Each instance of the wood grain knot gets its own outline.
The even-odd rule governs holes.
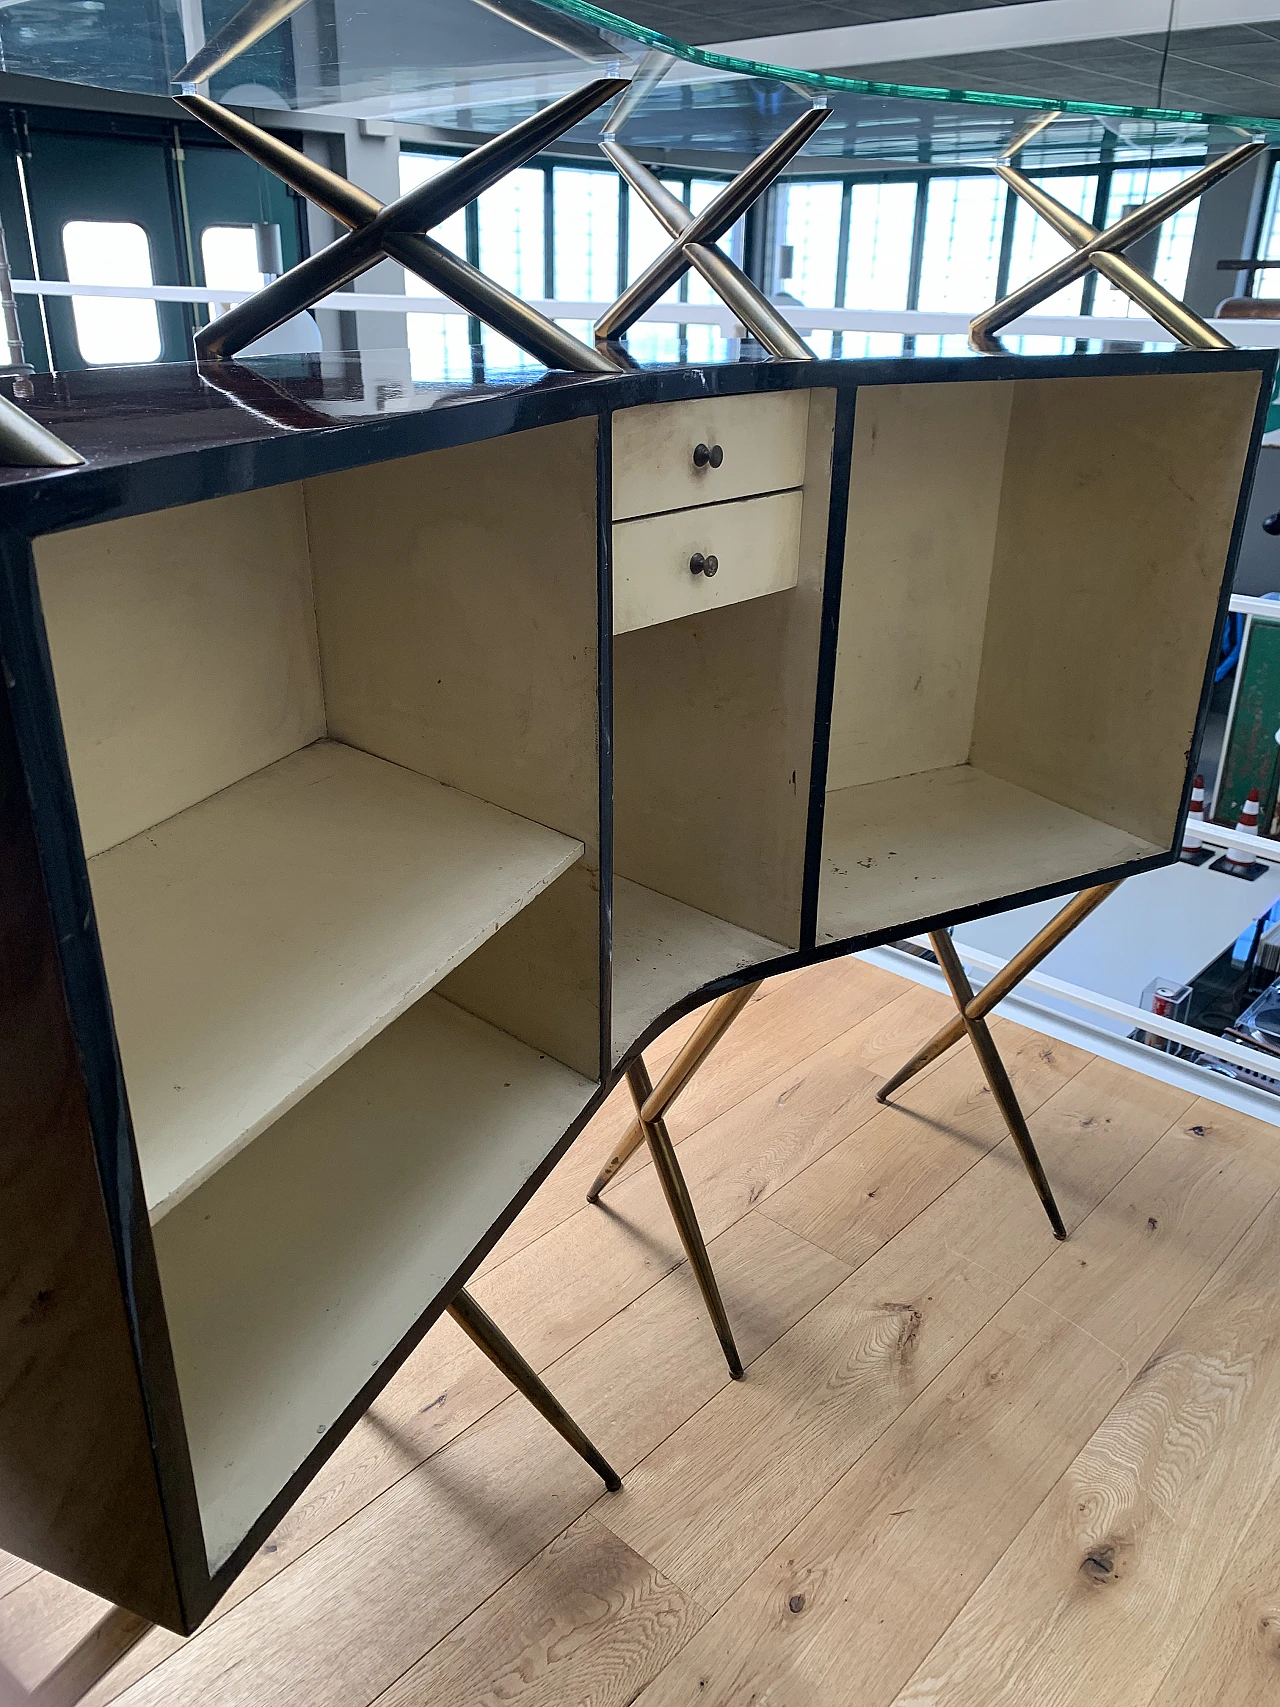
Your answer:
[[[791,1595],[788,1601],[788,1610],[793,1614],[798,1614],[803,1611],[806,1603],[804,1595],[799,1593]]]
[[[1117,1550],[1114,1544],[1106,1543],[1090,1550],[1081,1561],[1080,1570],[1091,1582],[1102,1584],[1115,1582],[1120,1575],[1117,1564]]]
[[[898,1354],[905,1357],[915,1349],[922,1323],[922,1312],[911,1303],[898,1303],[886,1301],[884,1308],[899,1315],[897,1350]]]

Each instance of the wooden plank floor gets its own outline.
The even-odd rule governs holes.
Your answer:
[[[628,1119],[614,1099],[492,1255],[472,1288],[626,1477],[612,1497],[447,1319],[437,1326],[200,1633],[187,1642],[149,1631],[85,1698],[96,1707],[694,1707],[1091,1707],[1100,1699],[1132,1707],[1260,1707],[1280,1696],[1280,1132],[1001,1021],[994,1026],[1072,1236],[1056,1245],[970,1053],[957,1048],[882,1109],[873,1091],[949,1011],[942,997],[855,961],[837,961],[766,984],[671,1118],[748,1372],[730,1384],[648,1163],[636,1157],[595,1209],[583,1192]],[[108,1612],[99,1602],[0,1555],[0,1696],[36,1691]],[[659,1068],[694,1022],[687,1020],[650,1052]]]

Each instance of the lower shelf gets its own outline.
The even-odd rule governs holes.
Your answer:
[[[163,1219],[155,1228],[156,1248],[211,1569],[216,1570],[415,1321],[420,1317],[593,1095],[593,1083],[435,995],[425,997]]]
[[[615,877],[613,901],[613,956],[612,1023],[613,1059],[619,1060],[653,1020],[689,994],[711,980],[793,952],[788,947],[620,877]]]
[[[826,798],[817,941],[835,942],[956,909],[983,904],[1161,852],[1159,846],[965,764],[833,791]]]

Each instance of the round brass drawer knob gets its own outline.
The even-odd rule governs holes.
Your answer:
[[[696,575],[701,574],[708,579],[713,577],[718,571],[719,566],[717,557],[713,555],[705,555],[696,551],[691,557],[689,563],[689,568],[692,574]]]
[[[717,470],[722,464],[724,459],[724,453],[722,448],[718,443],[709,447],[704,443],[700,443],[695,446],[693,453],[693,462],[695,467],[699,469],[710,467]]]

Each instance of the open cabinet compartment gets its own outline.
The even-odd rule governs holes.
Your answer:
[[[44,537],[34,545],[38,584],[166,1312],[209,1569],[215,1573],[450,1285],[592,1099],[600,1083],[598,572],[594,418]]]
[[[647,451],[651,461],[627,473],[623,514],[655,505],[654,490],[689,499],[682,487],[694,439],[724,439],[734,501],[653,518],[668,530],[682,524],[681,545],[698,540],[697,518],[716,522],[798,499],[798,526],[783,589],[613,634],[614,867],[612,1021],[613,1059],[620,1060],[655,1020],[708,983],[791,953],[800,946],[800,922],[835,415],[835,390],[820,388],[627,410],[632,456]],[[727,560],[715,585],[732,586],[736,565]],[[750,538],[750,524],[729,529],[729,538]],[[799,479],[801,489],[762,497]],[[615,488],[619,482],[615,416]]]
[[[1168,853],[1174,844],[1260,384],[1254,370],[885,385],[858,390],[831,716],[817,929],[818,944],[869,937],[903,925],[1046,890]]]

